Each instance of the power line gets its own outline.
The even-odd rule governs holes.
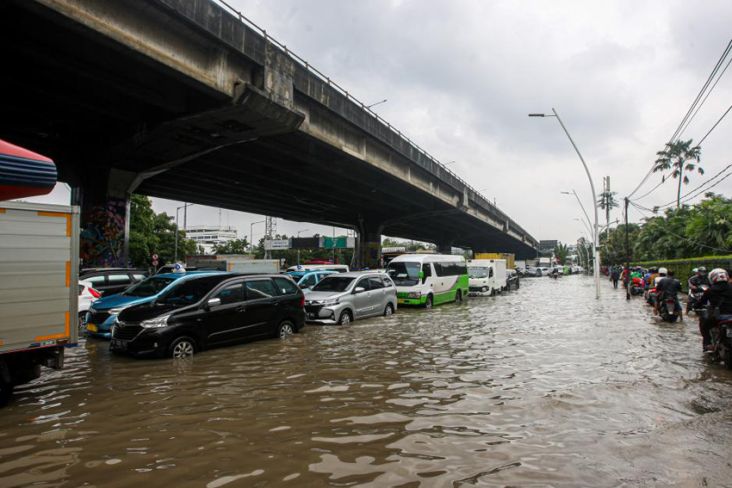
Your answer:
[[[731,104],[728,108],[717,121],[712,127],[699,142],[697,145],[701,145],[703,142],[711,133],[730,111],[732,109],[732,105]]]
[[[699,111],[706,101],[722,77],[729,67],[732,62],[732,56],[727,63],[725,67],[719,75],[714,83],[708,91],[702,100],[698,105],[696,109],[685,125],[684,127],[678,135],[678,138],[680,138],[682,133],[686,130],[696,116]]]
[[[672,142],[679,136],[683,127],[711,82],[726,58],[732,48],[732,40],[730,40],[720,58],[713,69],[699,93],[692,103],[684,117],[672,136],[668,141]]]
[[[732,168],[732,163],[723,169],[712,177],[706,180],[696,187],[682,195],[680,199],[682,201],[687,201],[694,198],[700,194],[707,191],[712,188],[716,186],[723,181],[732,174],[732,172],[720,180],[713,185],[707,188],[702,188],[710,183],[720,176],[729,169]],[[676,200],[672,200],[672,201],[666,204],[658,206],[657,208],[663,208],[668,207],[676,203]],[[696,193],[696,196],[691,194]]]
[[[680,134],[687,121],[691,115],[695,110],[697,105],[732,49],[732,40],[730,40],[709,76],[684,116],[681,122],[668,141],[672,143]],[[655,162],[651,166],[646,174],[641,181],[631,193],[626,197],[630,198],[643,186],[654,171],[655,166]]]

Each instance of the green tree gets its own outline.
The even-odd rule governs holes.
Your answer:
[[[239,239],[228,241],[226,243],[214,246],[214,254],[248,254],[247,249],[249,244],[246,238],[241,238],[243,239]]]
[[[728,199],[721,196],[709,193],[703,201],[695,207],[690,214],[685,227],[685,232],[695,255],[706,255],[715,251],[732,252],[732,199]]]
[[[130,211],[129,258],[133,266],[140,267],[147,267],[151,265],[151,256],[156,253],[159,257],[159,265],[173,262],[175,251],[175,225],[166,213],[156,214],[148,197],[141,195],[134,194],[131,196]],[[178,230],[178,259],[182,260],[187,255],[195,254],[197,249],[195,241],[185,238],[185,232]]]
[[[569,253],[568,245],[559,243],[554,250],[554,255],[558,262],[558,263],[563,265],[566,261],[567,257]]]
[[[672,177],[678,179],[677,200],[677,208],[681,207],[681,190],[682,184],[689,184],[689,178],[683,172],[690,172],[696,169],[700,175],[704,175],[704,171],[700,164],[700,154],[701,150],[699,146],[691,146],[692,139],[691,140],[671,142],[667,143],[664,150],[657,152],[658,157],[654,164],[653,172],[672,170]]]

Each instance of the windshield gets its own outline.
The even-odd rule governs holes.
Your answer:
[[[149,297],[157,294],[172,282],[174,281],[174,278],[166,277],[160,277],[157,276],[148,278],[129,288],[121,294],[128,296],[143,297]]]
[[[470,278],[484,278],[488,277],[488,272],[489,268],[481,267],[468,267],[468,273]]]
[[[391,262],[387,269],[387,273],[397,286],[413,286],[419,283],[420,264],[413,262]]]
[[[157,300],[158,303],[172,305],[188,305],[196,303],[202,299],[216,284],[221,281],[221,277],[209,277],[207,278],[201,278],[186,280],[181,280]]]
[[[354,277],[327,276],[312,288],[312,291],[321,292],[342,292],[346,290],[354,280]]]

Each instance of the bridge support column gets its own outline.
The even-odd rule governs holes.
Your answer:
[[[126,267],[128,263],[130,215],[130,195],[128,191],[131,181],[130,174],[112,169],[97,169],[84,176],[81,185],[74,193],[77,201],[81,206],[81,220],[80,251],[81,265],[85,267]]]
[[[383,225],[361,220],[358,227],[357,259],[355,265],[361,268],[377,269],[381,267],[381,238],[383,229]]]
[[[448,254],[448,255],[452,253],[452,242],[440,242],[442,243],[437,243],[437,249],[438,253],[443,254]]]

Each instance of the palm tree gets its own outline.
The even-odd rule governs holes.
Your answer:
[[[685,141],[678,140],[674,142],[667,143],[664,150],[657,152],[658,159],[654,162],[653,172],[666,171],[671,169],[673,178],[678,178],[677,201],[677,208],[680,208],[681,188],[682,184],[688,184],[689,180],[688,176],[684,175],[684,171],[692,171],[696,169],[700,175],[704,174],[703,168],[699,165],[701,148],[697,145],[692,147],[692,139]]]

